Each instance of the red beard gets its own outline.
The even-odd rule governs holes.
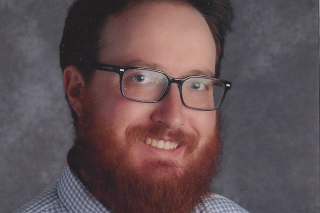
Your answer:
[[[100,122],[91,122],[87,119],[79,122],[78,134],[75,145],[70,151],[68,155],[68,161],[71,168],[87,188],[94,196],[98,200],[108,209],[115,213],[182,213],[191,212],[197,204],[201,203],[201,197],[209,193],[211,179],[217,171],[218,163],[218,159],[221,147],[221,141],[217,124],[212,134],[205,143],[207,144],[200,150],[197,150],[197,145],[198,139],[195,135],[185,133],[179,130],[171,133],[170,137],[182,144],[186,144],[188,147],[186,154],[191,155],[196,149],[198,153],[191,159],[185,167],[182,172],[176,172],[181,170],[174,162],[162,160],[146,162],[148,169],[140,171],[136,169],[133,162],[129,159],[130,153],[130,147],[134,146],[138,139],[151,135],[156,138],[161,136],[165,130],[161,127],[157,126],[148,127],[136,126],[128,129],[126,133],[126,147],[121,146],[114,136],[113,125]]]

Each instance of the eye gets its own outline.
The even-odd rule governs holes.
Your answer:
[[[133,75],[131,78],[134,82],[142,84],[146,84],[151,82],[151,80],[148,76],[140,74],[135,74],[137,75]]]
[[[204,90],[206,87],[207,86],[203,83],[198,81],[194,81],[190,83],[190,87],[195,90]]]

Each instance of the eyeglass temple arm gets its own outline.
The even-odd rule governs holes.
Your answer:
[[[113,65],[104,64],[98,63],[94,63],[89,66],[90,68],[103,71],[107,71],[117,73],[121,73],[125,71],[126,70],[125,68]]]

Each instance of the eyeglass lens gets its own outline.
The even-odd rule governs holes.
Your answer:
[[[124,96],[130,99],[143,102],[154,102],[159,101],[165,93],[169,85],[169,81],[167,77],[162,73],[153,71],[134,69],[130,69],[125,71],[122,78],[122,92]],[[181,91],[184,104],[191,108],[206,109],[214,109],[218,107],[220,103],[223,98],[224,92],[224,84],[216,80],[208,78],[202,77],[190,77],[183,82]]]

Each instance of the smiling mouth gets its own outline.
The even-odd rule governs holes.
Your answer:
[[[160,149],[168,150],[177,149],[179,144],[177,143],[179,142],[172,141],[168,141],[158,140],[150,138],[146,138],[144,142],[147,145]]]

